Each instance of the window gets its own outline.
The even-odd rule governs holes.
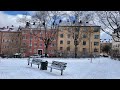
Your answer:
[[[68,28],[68,29],[69,34],[72,30],[72,28]]]
[[[62,32],[63,32],[63,29],[62,28],[58,29]]]
[[[67,47],[67,51],[70,51],[70,47]]]
[[[34,31],[35,36],[37,33],[37,31]]]
[[[34,37],[30,36],[30,40],[32,40],[32,38]]]
[[[83,48],[83,53],[84,55],[87,51],[87,49],[85,48]]]
[[[32,46],[32,43],[30,43],[30,46]]]
[[[53,37],[51,37],[51,40],[55,40],[55,38]]]
[[[42,44],[39,45],[42,46]]]
[[[99,27],[94,27],[94,32],[98,32],[99,31]]]
[[[44,32],[40,32],[41,36],[43,33]]]
[[[70,44],[70,41],[67,41],[67,44]]]
[[[63,34],[60,34],[60,37],[63,38]]]
[[[34,46],[37,47],[37,43],[35,43]]]
[[[23,31],[22,34],[26,34],[26,31]]]
[[[63,50],[63,47],[60,47],[60,50]]]
[[[37,37],[35,37],[35,40],[37,40]]]
[[[67,37],[70,38],[70,34],[68,34]]]
[[[86,45],[86,41],[83,41],[83,45]]]
[[[94,39],[99,39],[99,35],[94,35]]]
[[[87,32],[87,27],[83,27],[83,32]]]
[[[25,36],[23,36],[22,39],[24,39],[24,40],[28,38]]]
[[[23,46],[27,44],[25,43],[23,43]]]
[[[62,41],[61,39],[60,44],[63,44],[63,40]]]
[[[51,44],[51,47],[54,47],[55,45],[56,44]]]
[[[96,48],[95,47],[94,52],[98,52],[98,49]]]
[[[6,38],[4,41],[5,42],[7,42]]]
[[[94,42],[94,46],[98,46],[99,44],[99,42]]]
[[[38,52],[36,51],[38,50],[34,49],[34,53]]]
[[[40,40],[42,40],[42,37],[40,37]]]
[[[86,38],[88,36],[85,34],[83,34],[83,38]]]

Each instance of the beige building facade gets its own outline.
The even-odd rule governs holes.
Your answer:
[[[63,57],[74,57],[75,55],[75,45],[74,45],[76,34],[77,36],[77,57],[86,57],[92,55],[99,56],[100,54],[100,26],[60,26],[59,28],[57,40],[57,46],[58,56]]]

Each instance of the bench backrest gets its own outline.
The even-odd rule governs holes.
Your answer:
[[[40,64],[42,61],[41,59],[34,59],[33,58],[32,63]]]
[[[65,70],[65,69],[67,66],[66,67],[67,63],[55,61],[52,61],[51,67],[52,66],[57,67],[62,69]]]

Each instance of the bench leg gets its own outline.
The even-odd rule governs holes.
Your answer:
[[[51,67],[50,72],[52,72],[52,68]]]
[[[31,66],[32,68],[32,64],[31,62]]]
[[[38,67],[39,69],[39,65],[38,63]]]
[[[61,70],[61,76],[63,74],[63,70]]]
[[[29,61],[28,64],[29,66]]]

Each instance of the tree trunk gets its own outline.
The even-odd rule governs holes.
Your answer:
[[[45,45],[45,57],[47,57],[48,47],[48,45]]]
[[[75,58],[77,58],[77,45],[75,45]]]

